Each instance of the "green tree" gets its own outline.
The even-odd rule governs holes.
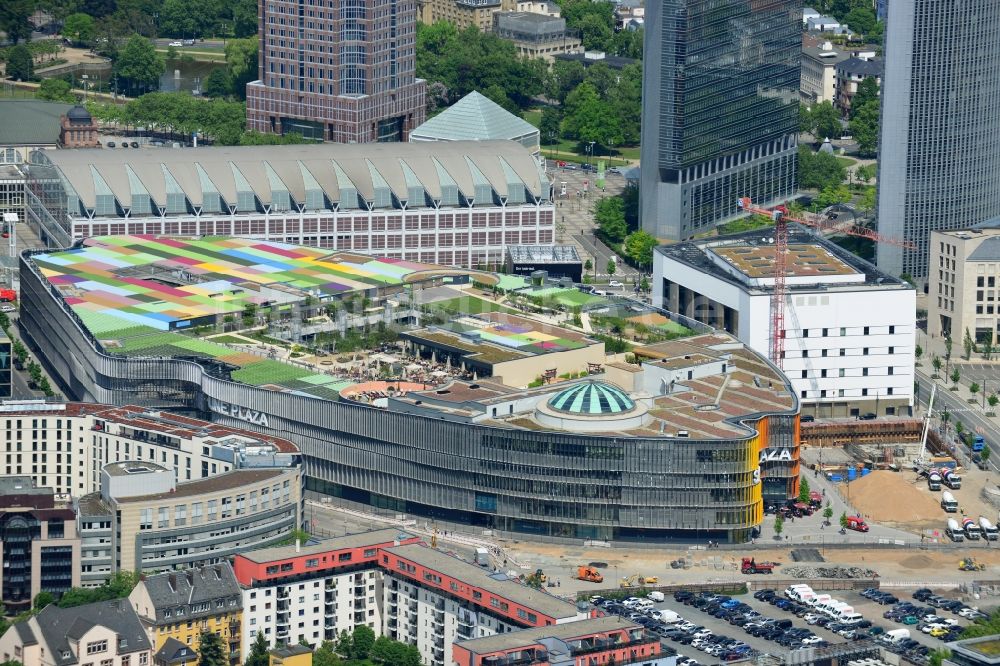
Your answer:
[[[1000,397],[995,394],[991,394],[987,399],[987,403],[990,405],[991,410],[995,408],[1000,401]]]
[[[963,340],[963,346],[965,354],[965,360],[967,361],[971,359],[971,355],[975,348],[975,345],[968,326],[965,330]]]
[[[583,82],[586,76],[586,69],[581,62],[557,60],[554,61],[546,78],[546,90],[549,97],[558,101],[560,105],[564,104],[567,95]]]
[[[16,46],[21,40],[29,41],[33,28],[28,19],[34,10],[34,0],[4,0],[0,5],[0,29],[7,34],[7,39]]]
[[[88,44],[93,40],[95,33],[95,23],[94,18],[87,14],[78,12],[66,17],[63,23],[62,35],[68,39],[74,44]]]
[[[72,93],[70,84],[63,79],[57,78],[47,78],[42,80],[38,88],[37,97],[44,100],[50,101],[71,103],[77,100]]]
[[[233,89],[232,81],[227,71],[221,68],[212,69],[212,71],[206,79],[203,92],[207,97],[225,97],[232,93]]]
[[[811,110],[804,104],[799,104],[799,131],[802,133],[814,133],[815,127],[813,122]]]
[[[627,226],[625,220],[625,203],[620,197],[605,197],[599,201],[595,207],[595,220],[600,230],[613,243],[618,243],[623,240],[627,232]]]
[[[969,387],[970,393],[975,397],[981,389],[981,385],[976,382],[972,382]]]
[[[921,359],[923,354],[923,350],[922,346],[918,344],[917,346],[916,344],[914,351],[915,359],[919,362]]]
[[[270,646],[268,641],[262,630],[258,629],[252,645],[248,654],[247,658],[244,662],[244,666],[269,666],[269,650]],[[316,664],[314,656],[314,666]]]
[[[52,389],[48,378],[44,376],[41,376],[38,382],[38,389],[43,392],[44,396],[50,397],[54,395],[54,391]]]
[[[583,268],[585,274],[589,274],[593,270],[594,266],[593,261],[589,258],[585,260]]]
[[[386,636],[383,635],[378,637],[373,644],[370,655],[372,660],[378,662],[386,663],[391,651],[391,648],[393,641]]]
[[[984,445],[983,449],[980,452],[980,456],[984,463],[988,460],[991,454],[991,450],[988,445]],[[992,398],[996,399],[997,396],[993,395]],[[992,404],[995,406],[996,402],[995,400]]]
[[[852,195],[849,189],[843,185],[829,186],[822,189],[819,195],[814,202],[820,207],[824,208],[830,206],[846,203],[851,200]]]
[[[566,97],[565,112],[562,128],[565,135],[585,143],[593,141],[605,145],[609,142],[621,143],[620,136],[620,129],[615,119],[608,112],[607,106],[602,100],[594,86],[585,81]]]
[[[34,79],[34,63],[32,55],[27,46],[23,44],[18,44],[9,49],[7,54],[6,71],[7,78],[17,81],[29,81]]]
[[[562,116],[559,110],[555,107],[547,106],[542,111],[539,128],[541,142],[551,144],[558,142],[561,135],[561,128]]]
[[[42,590],[34,598],[32,604],[33,610],[38,611],[55,602],[55,596],[50,592]]]
[[[810,112],[814,136],[819,140],[830,138],[839,138],[842,133],[842,126],[839,114],[830,101],[824,101],[814,106]]]
[[[873,157],[877,154],[879,131],[879,105],[877,101],[870,101],[863,106],[854,108],[853,118],[850,122],[850,131],[858,145],[859,153],[862,157]]]
[[[931,361],[932,365],[936,376],[940,371],[943,364],[940,358],[936,354],[932,355]]]
[[[950,360],[952,356],[953,341],[950,335],[947,335],[945,339],[945,357],[946,369],[950,367]]]
[[[138,35],[134,35],[128,39],[114,64],[114,73],[126,82],[127,87],[130,92],[145,91],[155,88],[165,68],[164,60],[156,52],[152,42],[145,38]]]
[[[343,629],[338,638],[335,649],[336,653],[344,657],[350,657],[352,650],[352,635]]]
[[[584,48],[588,50],[598,50],[607,51],[613,43],[614,33],[612,25],[597,14],[588,14],[577,24],[576,29],[580,31],[581,38]]]
[[[858,85],[857,91],[851,99],[852,113],[852,117],[856,115],[856,111],[869,103],[879,103],[879,85],[875,77],[865,77]]]
[[[928,666],[942,666],[943,661],[951,658],[952,654],[950,650],[944,649],[933,649],[928,655]],[[965,634],[967,632],[963,632],[962,638],[968,638]]]
[[[519,115],[519,106],[508,96],[506,91],[500,85],[494,84],[481,91],[483,95],[509,112],[515,115]]]
[[[877,21],[875,13],[869,7],[856,7],[849,12],[844,19],[849,28],[855,32],[866,35],[873,30]]]
[[[339,666],[343,663],[336,653],[334,645],[331,641],[324,641],[314,652],[312,658],[312,666]],[[248,661],[244,666],[251,666]],[[260,666],[267,666],[265,662]]]
[[[866,212],[874,210],[876,203],[876,199],[877,193],[876,188],[872,186],[867,186],[862,192],[861,196],[858,201],[858,208]]]
[[[776,514],[774,522],[774,529],[776,536],[780,538],[783,531],[784,521],[784,517],[780,514]]]
[[[839,522],[841,527],[846,527],[848,523],[846,512],[843,512],[840,517]]]
[[[612,277],[615,275],[617,269],[617,265],[613,257],[609,257],[606,269],[607,274]]]
[[[374,631],[366,625],[359,625],[354,628],[352,635],[351,656],[352,659],[363,660],[368,658],[376,639]]]
[[[806,478],[800,476],[800,488],[798,496],[799,501],[807,503],[810,501],[810,486]]]
[[[877,170],[875,164],[866,164],[857,167],[854,172],[857,179],[863,183],[867,183],[875,178],[877,174]]]
[[[625,252],[634,262],[640,266],[648,266],[652,264],[653,252],[658,243],[656,238],[644,230],[637,230],[628,235],[624,241]]]
[[[982,355],[984,360],[990,360],[994,352],[994,346],[991,339],[988,337],[982,344]]]
[[[828,525],[833,514],[833,510],[829,503],[826,506],[823,511],[823,516]]]
[[[650,285],[647,277],[644,275],[641,279],[639,284],[641,292],[645,293],[650,291]]]
[[[957,387],[957,385],[960,380],[961,374],[959,368],[956,366],[951,373],[950,378],[953,384]]]
[[[844,180],[846,172],[844,167],[832,153],[814,152],[804,146],[800,146],[798,154],[798,164],[799,184],[804,188],[817,189],[821,190],[827,187],[835,187],[841,184]]]
[[[258,78],[258,55],[259,43],[256,35],[242,39],[234,39],[227,42],[225,48],[225,58],[233,92],[239,98],[246,99],[246,84]]]
[[[10,321],[9,317],[6,313],[0,312],[0,329],[6,332],[9,331]]]
[[[199,655],[198,666],[228,666],[228,660],[223,642],[221,638],[217,633],[210,631],[203,631],[199,638],[199,645],[198,649]]]

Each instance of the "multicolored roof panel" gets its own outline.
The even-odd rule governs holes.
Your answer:
[[[178,327],[176,322],[243,311],[247,304],[260,304],[274,299],[263,288],[296,289],[319,298],[377,286],[401,284],[408,274],[435,267],[404,261],[331,253],[326,250],[251,239],[221,238],[182,239],[147,236],[118,236],[88,238],[80,248],[35,257],[35,263],[81,317],[92,315],[113,315],[128,325],[144,326],[163,331]]]

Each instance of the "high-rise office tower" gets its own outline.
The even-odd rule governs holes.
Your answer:
[[[877,245],[878,267],[894,275],[908,274],[919,280],[928,276],[928,244],[931,230],[958,230],[1000,215],[1000,113],[996,107],[1000,96],[1000,4],[994,0],[971,0],[962,4],[949,0],[892,0],[888,4],[885,37],[878,186],[877,216],[879,233],[913,242],[915,251],[885,244]]]
[[[801,38],[801,4],[787,0],[666,0],[646,3],[640,196],[642,228],[663,240],[687,239],[737,215],[737,198],[750,197],[760,204],[783,200],[795,193]]]
[[[415,77],[416,0],[259,0],[259,80],[247,84],[247,128],[268,133],[298,133],[309,139],[349,143],[405,140],[408,131],[425,121],[425,82]]]

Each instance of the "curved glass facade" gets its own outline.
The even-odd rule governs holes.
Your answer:
[[[633,410],[636,404],[625,392],[613,386],[600,382],[590,382],[574,386],[559,393],[549,400],[549,405],[552,409],[562,412],[587,415],[620,414]]]
[[[297,443],[303,455],[308,489],[376,506],[496,529],[576,539],[746,541],[762,520],[765,487],[785,498],[794,495],[798,468],[797,408],[784,414],[761,414],[745,419],[746,437],[715,440],[597,436],[475,425],[386,410],[351,402],[332,402],[303,395],[276,392],[231,381],[223,369],[174,358],[123,358],[106,355],[26,256],[21,258],[22,324],[29,338],[50,360],[52,368],[78,400],[212,411],[214,421],[276,433]],[[780,449],[783,468],[762,470],[764,452]]]

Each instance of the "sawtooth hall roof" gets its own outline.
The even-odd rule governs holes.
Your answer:
[[[528,150],[511,141],[460,141],[442,142],[215,147],[121,151],[100,149],[36,152],[31,157],[36,166],[56,166],[70,200],[69,212],[85,216],[89,210],[103,216],[128,209],[133,215],[182,214],[190,212],[264,212],[340,209],[418,208],[465,205],[495,205],[499,199],[508,203],[535,203],[549,199],[549,183]]]

